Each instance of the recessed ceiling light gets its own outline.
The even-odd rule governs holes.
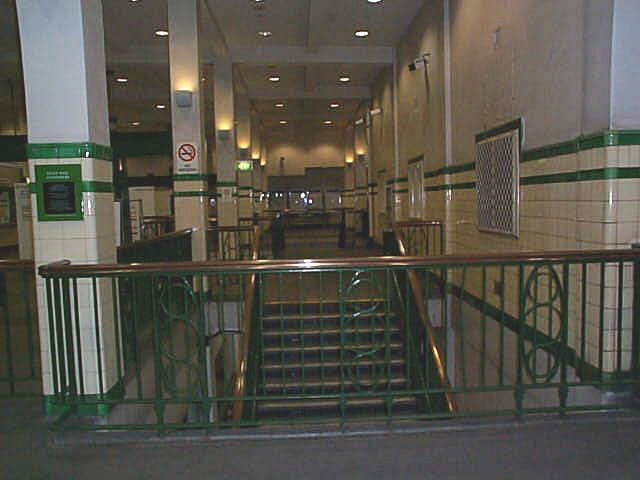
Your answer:
[[[326,120],[325,122],[324,120],[324,125],[329,126],[333,125],[333,122],[330,120]]]
[[[349,76],[345,75],[339,77],[339,81],[345,83],[350,81],[351,80]]]
[[[279,123],[282,125],[286,125],[289,123],[285,120],[281,120]]]
[[[368,3],[375,4],[380,3],[383,1],[381,0],[367,0]]]
[[[137,3],[141,0],[129,0],[131,4],[132,3]]]
[[[135,127],[135,126],[139,126],[140,124],[140,122],[138,121],[133,121],[131,125]]]
[[[128,78],[124,77],[117,77],[116,80],[116,82],[121,83],[126,83],[128,82]]]
[[[283,103],[276,103],[275,106],[277,108],[284,108],[285,106],[285,104]]]
[[[156,108],[162,110],[166,108],[166,105],[162,104],[158,104],[157,103]]]
[[[279,82],[281,78],[277,75],[271,75],[273,76],[269,76],[268,80],[275,83],[275,82]]]
[[[272,34],[272,32],[270,31],[258,31],[258,35],[264,38],[270,37]]]
[[[331,103],[330,106],[330,108],[335,109],[340,107],[340,104],[338,103]]]
[[[355,36],[361,38],[367,37],[369,36],[369,32],[370,31],[362,29],[364,30],[358,30],[355,32]]]
[[[165,37],[169,35],[169,33],[167,30],[159,29],[154,32],[156,36],[163,37]]]

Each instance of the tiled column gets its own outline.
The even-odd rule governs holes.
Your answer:
[[[201,76],[199,54],[199,12],[197,0],[168,0],[169,47],[172,107],[172,130],[174,158],[174,198],[176,230],[194,228],[192,251],[194,260],[207,260],[206,231],[208,224],[208,187],[206,173],[206,159],[204,155],[202,95],[200,85]]]
[[[253,204],[254,214],[262,215],[264,208],[262,200],[262,169],[260,165],[261,161],[262,138],[262,134],[260,126],[256,118],[252,118],[251,130],[252,134],[251,147],[251,156],[253,164],[252,178],[253,194],[254,195]]]
[[[251,127],[250,102],[247,94],[242,94],[237,97],[236,115],[237,127],[236,131],[237,139],[237,160],[244,162],[251,162]],[[252,199],[253,195],[252,174],[252,170],[239,169],[237,173],[238,185],[238,216],[241,218],[249,218],[253,216],[253,208]]]
[[[233,72],[231,59],[218,57],[215,62],[214,72],[215,106],[216,149],[217,183],[217,205],[218,225],[223,226],[237,226],[238,222],[237,186],[236,167],[236,146],[234,122],[234,99]]]
[[[66,258],[73,263],[115,263],[116,257],[112,181],[112,158],[109,135],[102,8],[100,0],[18,0],[17,6],[28,121],[28,151],[32,193],[35,261],[36,267]],[[97,281],[95,305],[90,280],[78,280],[78,313],[84,377],[84,393],[88,395],[116,393],[119,381],[116,365],[115,331],[111,282]],[[51,413],[49,400],[54,392],[46,297],[43,278],[37,277],[37,296],[42,362],[43,388],[46,413]],[[75,213],[53,214],[49,207],[45,209],[42,180],[60,174],[75,184],[75,193],[81,195]],[[101,359],[102,371],[98,372],[97,356]]]

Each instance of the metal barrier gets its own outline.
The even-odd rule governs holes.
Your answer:
[[[235,260],[242,260],[251,258],[253,241],[257,227],[252,224],[249,225],[208,228],[207,233],[207,240],[209,259],[222,261]]]
[[[55,380],[53,403],[68,412],[53,426],[64,429],[138,429],[163,430],[276,424],[373,421],[554,413],[622,408],[627,404],[611,402],[603,406],[603,392],[633,391],[639,384],[638,342],[640,303],[640,252],[631,250],[525,253],[471,257],[395,257],[331,260],[254,261],[259,240],[254,239],[251,261],[131,265],[52,265],[39,269],[45,280],[50,322],[61,334],[52,339],[51,359]],[[97,394],[89,395],[81,384],[89,375],[73,358],[91,358],[99,348],[68,349],[64,332],[73,331],[79,321],[74,308],[78,283],[123,285],[134,278],[151,282],[150,296],[138,322],[147,326],[147,352],[129,365],[118,363],[115,382],[125,385],[114,393],[113,386],[101,378]],[[109,299],[120,304],[108,335],[121,339],[125,298]],[[93,406],[104,413],[105,419],[96,425],[74,416]],[[227,336],[227,346],[213,354],[214,340]],[[240,317],[239,325],[221,329],[215,327]],[[88,289],[91,302],[97,291],[95,286]],[[399,249],[406,250],[399,236]]]
[[[138,263],[188,261],[192,259],[192,229],[184,230],[163,235],[148,240],[144,240],[125,246],[119,247],[117,253],[119,263],[129,263],[134,262]]]
[[[444,224],[439,221],[403,221],[395,223],[395,230],[402,237],[406,250],[407,256],[440,256],[445,255],[446,251],[445,235]]]
[[[33,261],[7,260],[0,260],[0,396],[10,396],[33,395],[41,393],[41,384],[40,351],[35,290],[35,270]]]
[[[148,217],[144,217],[143,222],[143,239],[148,240],[156,238],[170,233],[174,231],[175,227],[174,217],[170,216],[150,216]]]

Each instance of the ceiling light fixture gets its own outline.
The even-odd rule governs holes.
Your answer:
[[[133,121],[131,125],[135,127],[140,125],[140,122],[138,121]]]
[[[338,103],[331,103],[330,106],[330,108],[335,109],[340,108],[340,104]]]
[[[157,104],[156,107],[157,109],[164,110],[166,107],[166,105],[162,104]]]
[[[286,125],[289,123],[285,120],[281,120],[279,123],[282,125]]]
[[[369,36],[369,31],[367,30],[361,29],[363,30],[358,30],[353,34],[357,37],[360,38],[364,38]]]
[[[343,83],[349,82],[351,80],[349,76],[345,75],[339,77],[339,81]]]
[[[154,32],[156,36],[163,37],[165,37],[169,35],[169,33],[167,30],[159,29]]]
[[[128,82],[128,78],[124,77],[117,77],[116,80],[116,82],[121,83],[126,83]]]
[[[324,120],[324,125],[329,126],[333,125],[333,122],[330,120],[326,120],[325,122]]]
[[[380,3],[383,1],[381,0],[367,0],[368,3],[375,4]]]
[[[277,108],[284,108],[285,106],[285,104],[283,103],[276,103],[275,106]]]
[[[270,31],[258,31],[258,35],[261,37],[266,38],[271,36],[272,34],[272,32]]]
[[[279,82],[281,80],[280,76],[276,75],[271,75],[273,76],[269,76],[268,80],[271,82]]]

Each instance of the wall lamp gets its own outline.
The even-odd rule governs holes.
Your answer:
[[[181,108],[190,108],[193,103],[193,92],[186,90],[176,90],[175,93],[175,97],[176,105]]]
[[[410,63],[408,67],[410,71],[415,71],[419,69],[426,69],[426,68],[429,64],[429,62],[430,54],[423,54],[422,56],[416,59],[411,63]]]
[[[231,130],[229,129],[218,129],[217,131],[217,135],[218,139],[222,141],[225,140],[229,140],[231,136]]]

